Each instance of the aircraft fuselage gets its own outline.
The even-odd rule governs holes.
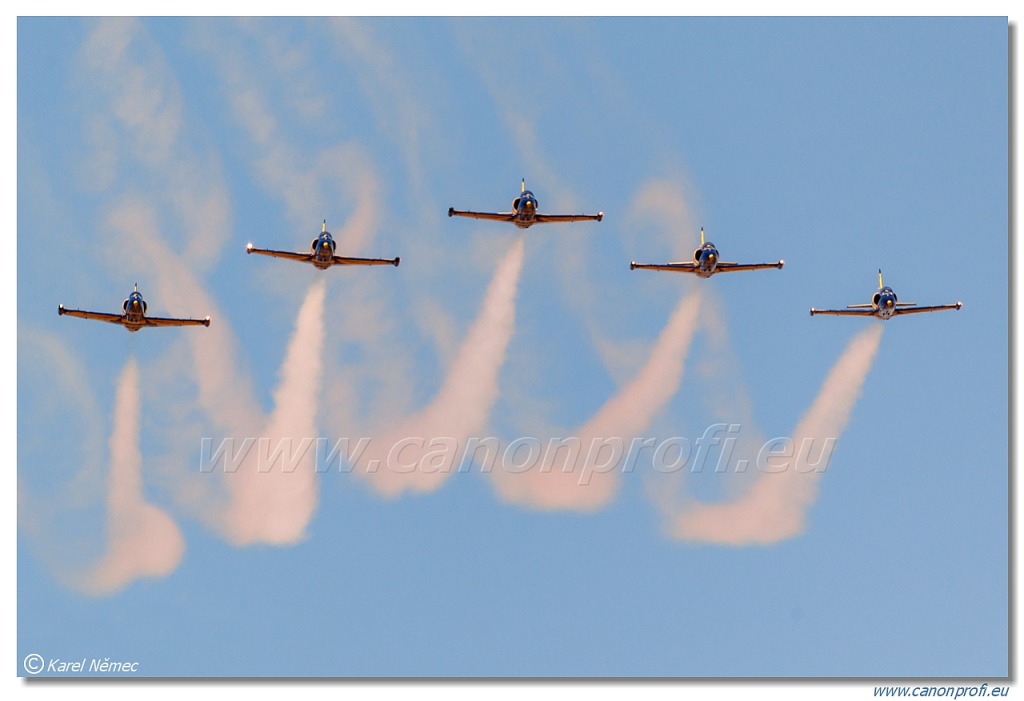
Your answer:
[[[313,257],[312,262],[314,266],[321,270],[329,268],[333,263],[333,259],[336,247],[336,243],[329,232],[323,231],[311,244],[311,250]]]
[[[711,277],[716,271],[717,264],[720,258],[717,248],[711,243],[707,242],[694,251],[694,262],[697,267],[695,273],[698,277],[707,278]]]
[[[535,217],[539,208],[539,203],[531,191],[524,190],[520,196],[513,200],[512,208],[515,213],[513,223],[518,227],[524,229],[528,228],[535,223]]]
[[[129,296],[123,303],[122,308],[125,316],[123,323],[124,327],[130,332],[136,332],[145,325],[145,315],[148,304],[143,300],[141,293],[136,290],[132,292]]]
[[[897,297],[891,287],[884,286],[874,293],[871,302],[877,316],[884,320],[891,318],[894,314],[897,308]]]

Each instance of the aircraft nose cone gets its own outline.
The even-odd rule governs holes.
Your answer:
[[[892,307],[894,303],[892,299],[891,298],[886,300],[886,306],[888,307]]]

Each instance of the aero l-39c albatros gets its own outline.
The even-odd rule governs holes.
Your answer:
[[[538,211],[539,205],[538,201],[532,192],[525,189],[525,178],[521,184],[521,194],[512,201],[512,211],[495,213],[458,210],[450,207],[448,211],[448,217],[455,216],[509,222],[522,229],[528,228],[534,224],[547,223],[557,223],[594,220],[599,221],[603,220],[603,211],[596,214],[545,214]]]
[[[321,233],[311,243],[311,248],[309,252],[293,252],[256,248],[251,242],[247,244],[246,250],[249,255],[253,253],[303,262],[310,263],[319,269],[324,270],[334,265],[361,265],[365,266],[382,265],[393,265],[397,267],[400,263],[400,258],[389,259],[346,257],[335,255],[336,243],[331,234],[326,229],[326,221],[324,220]]]
[[[817,314],[851,316],[873,316],[886,320],[897,315],[930,312],[953,309],[958,310],[963,306],[961,301],[951,304],[928,306],[918,306],[913,302],[899,302],[895,293],[891,287],[884,285],[881,270],[879,270],[879,288],[873,295],[870,303],[848,305],[846,309],[817,309],[811,306],[810,311],[811,316]]]
[[[209,327],[211,319],[208,315],[203,319],[152,317],[146,315],[147,305],[138,289],[137,283],[132,292],[122,305],[123,314],[86,311],[65,308],[63,304],[59,305],[58,310],[59,315],[68,315],[87,319],[104,321],[110,323],[120,324],[130,332],[135,332],[145,327],[188,326],[204,326]]]
[[[776,262],[751,264],[743,264],[732,262],[721,261],[718,250],[711,242],[705,242],[705,234],[702,226],[701,231],[701,246],[694,251],[693,262],[673,262],[662,264],[639,264],[634,261],[630,263],[630,269],[644,269],[664,271],[693,273],[702,278],[709,278],[716,273],[744,271],[774,268],[780,269],[785,265],[782,259]]]

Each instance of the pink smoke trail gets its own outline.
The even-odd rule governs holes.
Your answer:
[[[448,375],[431,403],[419,412],[400,421],[394,429],[372,442],[356,460],[357,474],[367,478],[375,490],[387,496],[394,496],[405,490],[424,492],[438,489],[450,473],[454,462],[462,453],[453,446],[461,446],[472,436],[484,429],[491,409],[500,392],[498,376],[505,359],[507,346],[514,332],[516,291],[524,254],[524,240],[519,236],[500,262],[488,287],[477,318],[457,351]],[[439,441],[451,449],[441,449]]]
[[[771,471],[762,471],[743,496],[731,502],[708,504],[690,502],[678,507],[661,506],[670,520],[669,531],[673,537],[684,540],[739,546],[771,544],[803,533],[807,511],[817,496],[821,476],[820,461],[826,440],[838,438],[845,428],[879,347],[883,328],[881,323],[876,323],[853,338],[824,381],[814,402],[796,427],[792,436],[794,453],[788,460],[774,460]]]
[[[274,409],[261,431],[249,435],[258,437],[259,441],[236,470],[224,473],[225,485],[229,498],[219,522],[224,535],[237,546],[263,542],[280,545],[293,543],[304,537],[305,529],[315,510],[317,502],[317,486],[314,459],[319,386],[322,366],[325,283],[320,279],[310,287],[296,320],[294,332],[281,368],[281,378],[274,395]]]
[[[681,299],[654,346],[646,363],[635,377],[616,395],[607,401],[593,417],[573,432],[572,436],[579,439],[579,452],[561,453],[550,449],[551,442],[543,446],[539,461],[525,469],[501,461],[491,475],[496,489],[503,500],[542,509],[565,509],[596,510],[612,500],[619,482],[618,471],[626,465],[630,441],[642,432],[678,389],[684,375],[684,362],[698,322],[701,293],[696,292]]]
[[[184,550],[184,540],[174,521],[162,510],[145,501],[142,491],[141,464],[142,460],[139,445],[139,424],[140,406],[137,362],[130,358],[121,374],[115,399],[114,426],[110,439],[111,464],[107,480],[108,546],[103,558],[80,579],[79,586],[85,591],[95,594],[110,594],[141,577],[164,577],[176,569]]]

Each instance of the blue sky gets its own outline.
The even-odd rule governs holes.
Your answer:
[[[23,657],[136,659],[146,676],[1000,677],[1008,674],[1007,20],[987,19],[167,19],[31,19],[18,21],[17,188],[18,675]],[[778,475],[656,470],[651,461],[597,476],[588,487],[531,474],[502,478],[507,466],[392,481],[342,469],[247,481],[199,471],[202,440],[265,430],[276,436],[381,439],[400,434],[537,439],[592,435],[696,440],[717,423],[738,425],[742,450],[776,437],[837,437],[828,469],[766,504],[750,497]],[[123,329],[56,315],[55,305],[114,311],[137,281],[154,314],[213,315],[210,329]],[[529,228],[445,217],[447,207],[506,210],[524,178],[547,212],[605,211],[605,221]],[[880,267],[903,301],[964,304],[963,310],[886,321],[808,316],[808,308],[868,302]],[[728,261],[787,261],[784,269],[699,279],[629,269],[628,263],[688,259],[703,227]],[[403,258],[400,268],[315,268],[243,254],[245,244],[302,251],[326,219],[342,254]],[[857,380],[833,396],[822,383],[858,352]],[[705,503],[733,504],[722,518],[693,521]]]

